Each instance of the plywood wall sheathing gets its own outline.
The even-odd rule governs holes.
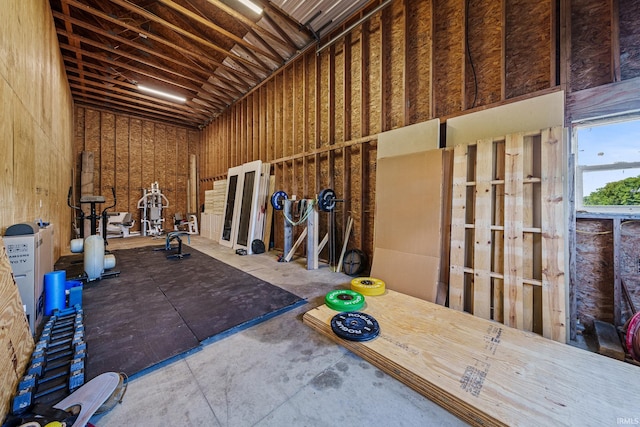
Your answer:
[[[456,146],[454,152],[449,307],[459,310],[467,310],[479,317],[502,322],[507,326],[537,332],[548,338],[561,342],[566,340],[565,265],[564,261],[565,245],[564,189],[562,184],[564,149],[562,127],[527,133],[520,132],[500,138],[483,139],[473,144]]]

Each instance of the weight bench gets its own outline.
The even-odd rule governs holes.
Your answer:
[[[167,255],[167,259],[171,259],[176,258],[181,259],[190,256],[190,253],[182,253],[182,241],[181,237],[187,236],[188,240],[188,243],[190,243],[190,236],[188,232],[180,231],[175,231],[173,232],[169,232],[166,236],[165,248],[158,248],[153,250],[162,250],[169,251],[173,250],[171,243],[173,240],[177,240],[178,244],[177,248],[178,252],[173,254]]]

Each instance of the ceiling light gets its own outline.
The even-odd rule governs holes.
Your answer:
[[[241,3],[251,9],[251,10],[257,14],[262,14],[263,11],[262,8],[257,5],[250,0],[237,0]]]
[[[186,98],[161,91],[157,90],[141,85],[137,85],[138,89],[145,92],[162,97],[180,102],[184,103],[186,102]]]

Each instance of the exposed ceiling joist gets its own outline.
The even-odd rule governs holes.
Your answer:
[[[315,22],[329,21],[335,24],[336,16],[351,15],[355,7],[362,8],[368,0],[318,0],[311,2],[303,0],[252,0],[263,9],[262,15],[251,12],[237,0],[49,0],[73,98],[77,104],[189,127],[203,127],[306,47],[316,42],[318,27]],[[139,84],[185,97],[186,102],[158,98],[140,91]],[[314,15],[313,23],[302,22],[302,16]]]

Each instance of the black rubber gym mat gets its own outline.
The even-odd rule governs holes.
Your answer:
[[[83,292],[83,303],[87,346],[86,381],[106,371],[124,372],[130,377],[198,347],[202,341],[211,341],[265,320],[304,302],[300,297],[208,256],[192,248],[184,246],[183,251],[192,254],[184,259],[166,259],[166,251],[154,251],[152,247],[147,247],[114,251],[120,276],[85,284]],[[56,264],[56,268],[68,265],[64,257]]]

